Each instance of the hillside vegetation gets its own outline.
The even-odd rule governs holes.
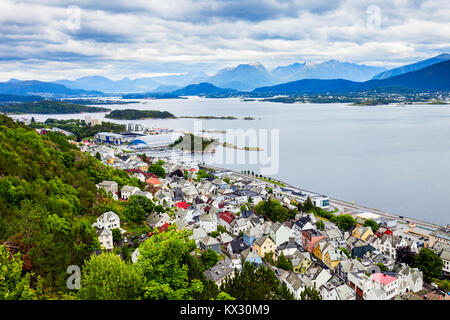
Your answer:
[[[10,104],[0,105],[0,112],[5,113],[20,113],[43,114],[62,114],[77,113],[90,112],[88,113],[97,112],[105,112],[110,110],[102,107],[92,107],[65,102],[49,100],[44,100],[37,102],[29,102],[14,104]]]
[[[40,290],[42,295],[46,294],[53,295],[66,290],[66,268],[70,265],[82,265],[84,260],[89,258],[94,249],[100,249],[97,237],[90,223],[99,215],[95,208],[100,198],[95,184],[105,180],[116,180],[121,187],[125,184],[139,186],[139,180],[130,178],[126,172],[105,166],[93,157],[82,153],[63,136],[55,132],[40,137],[33,129],[15,122],[7,116],[0,115],[0,246],[4,245],[12,252],[22,254],[24,271],[31,275],[31,286]]]

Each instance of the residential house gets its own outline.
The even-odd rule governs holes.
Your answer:
[[[283,243],[289,241],[290,231],[286,226],[278,222],[275,222],[277,223],[271,225],[269,229],[269,233],[271,238],[274,242],[277,247]]]
[[[383,296],[385,300],[389,300],[394,298],[399,292],[399,283],[398,278],[392,276],[385,273],[373,273],[375,274],[371,274],[369,280],[379,285],[379,287],[385,291],[385,296]],[[363,297],[367,300],[374,298],[368,294],[367,294]]]
[[[262,236],[254,241],[253,244],[253,248],[257,253],[260,257],[264,258],[266,254],[271,252],[275,252],[276,247],[274,242],[273,242],[269,236]]]
[[[308,269],[313,263],[311,259],[311,254],[308,252],[303,252],[299,255],[298,255],[292,259],[293,271],[296,273],[300,273],[305,274]]]
[[[217,230],[217,220],[216,215],[209,213],[205,213],[199,217],[199,223],[200,227],[204,229],[208,234],[212,232]]]
[[[113,235],[111,230],[107,228],[105,228],[99,232],[98,238],[100,243],[103,248],[109,250],[113,249]]]
[[[118,183],[114,181],[104,181],[100,183],[96,185],[96,186],[98,190],[103,188],[106,192],[107,194],[112,196],[116,201],[118,198],[117,193],[118,195]]]
[[[122,231],[124,231],[120,226],[120,219],[118,215],[112,211],[108,211],[99,216],[93,226],[103,230],[103,229],[107,229],[111,230],[116,228]]]
[[[383,253],[383,254],[388,255],[391,259],[396,260],[396,249],[399,247],[409,247],[412,252],[418,253],[418,247],[416,242],[412,241],[402,238],[394,236],[386,235],[385,233],[376,245],[374,246],[378,245],[378,247],[374,247]]]
[[[137,192],[141,190],[137,187],[131,186],[126,185],[122,187],[121,192],[121,198],[127,200],[128,200],[130,196],[135,194]]]
[[[400,294],[404,294],[410,292],[416,293],[423,289],[423,272],[417,268],[412,268],[406,265],[400,270],[397,274],[399,281],[398,289]]]
[[[349,285],[345,284],[343,284],[335,285],[329,282],[328,282],[323,285],[322,285],[320,293],[322,298],[322,300],[355,300],[356,296],[354,291]]]
[[[302,233],[302,239],[301,244],[305,250],[311,253],[313,253],[313,249],[315,244],[316,243],[323,238],[323,235],[318,231],[313,229],[309,229],[307,230],[303,230]]]
[[[233,219],[230,225],[232,233],[235,235],[239,235],[241,232],[245,232],[249,227],[246,220],[244,219]]]
[[[298,277],[296,273],[292,272],[289,273],[289,274],[284,280],[285,283],[287,288],[295,298],[296,300],[300,300],[301,298],[301,293],[305,290],[306,286],[303,282],[300,277]]]
[[[250,228],[245,231],[244,230],[244,235],[243,237],[244,241],[248,246],[252,246],[254,241],[258,238],[264,235],[262,230],[255,227],[250,227]]]
[[[216,265],[209,269],[204,272],[206,279],[210,280],[216,283],[217,286],[220,286],[224,282],[227,277],[233,277],[234,275],[234,268],[233,268],[228,265],[222,260],[222,261],[218,262]]]
[[[374,236],[374,234],[372,230],[372,228],[368,227],[359,226],[359,227],[354,228],[352,232],[352,236],[358,239],[360,239],[364,241],[370,236]]]
[[[160,228],[167,223],[171,224],[171,218],[165,213],[158,213],[154,212],[149,215],[146,221],[149,226],[154,229],[155,228]]]
[[[206,237],[199,240],[199,247],[203,250],[205,250],[210,249],[214,251],[218,254],[221,254],[221,249],[220,242],[216,239],[212,237],[208,236],[206,236]]]
[[[262,263],[262,258],[254,251],[252,247],[248,247],[248,248],[241,252],[241,257],[242,261],[250,262],[251,263],[257,266],[261,265]]]
[[[228,232],[232,232],[231,222],[235,219],[235,215],[232,212],[228,211],[223,211],[218,213],[217,222],[218,220],[218,225],[220,225],[224,227]]]

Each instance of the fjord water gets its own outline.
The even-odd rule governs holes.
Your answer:
[[[279,129],[279,170],[273,177],[304,189],[321,193],[337,199],[351,201],[368,207],[444,225],[450,222],[450,210],[446,202],[450,195],[450,105],[366,106],[350,106],[346,104],[287,104],[253,101],[244,102],[237,99],[211,99],[191,97],[186,99],[153,100],[134,104],[108,106],[113,109],[153,109],[171,112],[177,116],[234,116],[240,118],[251,116],[257,120],[202,120],[203,129]],[[194,129],[194,119],[123,121],[105,119],[119,123],[138,122],[148,127],[158,127]],[[237,171],[251,170],[259,174],[259,165],[227,163],[220,165]],[[34,115],[35,119],[58,118],[62,119],[79,118],[84,119],[84,114],[71,115]],[[105,113],[91,114],[92,118],[103,118]],[[209,156],[204,156],[204,161],[208,163]]]

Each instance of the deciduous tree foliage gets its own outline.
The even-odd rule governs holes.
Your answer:
[[[404,263],[412,267],[414,264],[416,253],[412,252],[409,246],[403,246],[405,247],[400,247],[396,248],[396,262],[400,263]]]
[[[34,129],[17,123],[7,116],[0,115],[0,243],[8,242],[18,248],[22,255],[24,272],[31,272],[42,278],[41,285],[49,295],[57,295],[61,292],[67,292],[66,281],[66,268],[70,265],[82,265],[84,261],[89,258],[94,249],[100,249],[97,237],[90,221],[102,213],[95,210],[98,194],[95,184],[105,180],[114,180],[120,184],[139,185],[139,180],[130,178],[126,172],[105,166],[91,156],[83,153],[67,141],[65,137],[57,133],[40,136]]]
[[[156,233],[142,244],[139,249],[140,255],[136,264],[145,277],[144,298],[153,300],[164,299],[174,300],[193,299],[193,294],[202,292],[203,288],[202,282],[197,279],[189,279],[188,275],[189,269],[187,262],[187,257],[196,247],[195,241],[189,239],[189,232],[185,230],[177,231],[175,227],[171,226],[167,231],[160,233]]]
[[[424,277],[427,279],[436,278],[440,277],[442,273],[443,263],[442,259],[438,256],[430,249],[426,248],[422,248],[419,252],[415,257],[414,267],[416,267],[423,271]]]
[[[291,211],[281,205],[279,201],[275,199],[267,199],[269,200],[259,202],[255,207],[255,212],[259,215],[264,216],[274,222],[284,222],[286,219],[295,217],[296,211]]]
[[[269,300],[273,299],[278,300],[290,300],[294,299],[293,295],[290,293],[285,284],[280,282],[276,277],[273,271],[263,266],[256,267],[256,266],[248,262],[244,262],[243,266],[241,271],[235,270],[235,276],[232,278],[228,278],[221,287],[221,291],[225,292],[239,300]]]
[[[347,214],[341,214],[343,215],[335,216],[332,219],[332,220],[342,231],[346,231],[351,227],[356,224],[356,221],[351,215]]]
[[[30,275],[29,273],[22,277],[22,268],[23,262],[20,257],[20,254],[14,255],[7,250],[5,246],[0,245],[0,300],[27,300],[35,298],[35,292],[30,287]]]
[[[140,269],[124,261],[117,255],[113,253],[104,253],[97,256],[93,254],[90,259],[85,262],[82,269],[81,286],[77,296],[81,299],[98,300],[124,300],[137,299],[141,297],[144,284],[144,277]]]

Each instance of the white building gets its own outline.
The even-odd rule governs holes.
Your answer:
[[[106,229],[111,230],[116,228],[121,229],[120,226],[120,220],[119,216],[115,213],[111,211],[108,211],[99,216],[93,226],[103,230]]]

